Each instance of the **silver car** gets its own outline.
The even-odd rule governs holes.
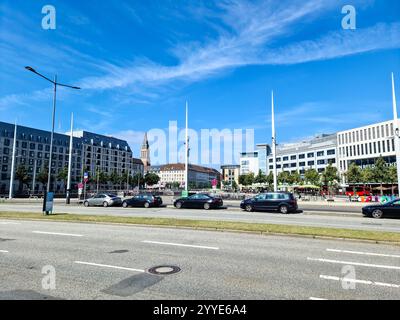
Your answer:
[[[99,193],[90,198],[86,199],[84,202],[85,207],[94,206],[101,206],[105,207],[112,206],[117,206],[122,205],[122,199],[116,195],[104,193]]]

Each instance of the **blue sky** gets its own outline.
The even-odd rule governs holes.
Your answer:
[[[391,92],[390,73],[395,72],[400,97],[400,2],[396,0],[351,0],[357,12],[357,30],[342,30],[341,23],[343,16],[340,9],[350,1],[320,0],[298,1],[292,0],[246,1],[242,0],[200,1],[166,0],[160,1],[78,1],[2,0],[0,7],[0,121],[14,122],[17,117],[19,124],[50,130],[51,90],[45,81],[24,70],[26,64],[49,76],[57,73],[60,81],[81,86],[81,92],[64,89],[59,90],[56,129],[61,132],[68,132],[70,112],[75,112],[77,128],[128,139],[136,156],[145,131],[155,128],[167,128],[169,120],[177,120],[180,127],[184,125],[184,106],[187,99],[190,105],[190,127],[196,130],[218,128],[255,128],[255,143],[270,142],[270,92],[274,89],[277,117],[277,142],[292,142],[323,132],[327,133],[389,119],[391,118]],[[57,30],[45,30],[41,28],[42,6],[52,4],[57,10]]]

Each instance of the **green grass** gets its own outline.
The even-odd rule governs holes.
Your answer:
[[[49,221],[83,222],[98,223],[116,223],[121,224],[144,225],[160,226],[181,227],[199,229],[206,229],[221,230],[238,231],[271,234],[281,234],[338,238],[362,240],[369,240],[379,242],[383,242],[400,243],[400,233],[389,232],[371,231],[333,228],[299,226],[253,223],[222,221],[197,220],[165,218],[133,217],[108,216],[92,215],[64,214],[58,214],[45,216],[40,213],[6,212],[0,211],[0,219],[35,219]]]

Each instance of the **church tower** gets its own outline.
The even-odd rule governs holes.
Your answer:
[[[144,139],[141,148],[141,159],[144,165],[144,172],[148,172],[147,171],[151,165],[150,162],[150,150],[147,135],[147,133],[145,133]]]

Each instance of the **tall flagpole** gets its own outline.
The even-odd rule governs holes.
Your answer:
[[[188,191],[188,166],[189,148],[188,129],[188,103],[186,100],[186,121],[185,140],[185,188],[186,194]]]
[[[74,117],[72,112],[71,115],[71,127],[70,136],[69,153],[68,172],[67,185],[67,189],[66,204],[70,204],[70,200],[71,184],[71,176],[72,162],[73,142],[73,125]]]
[[[393,106],[394,126],[395,137],[394,135],[395,142],[395,150],[396,158],[397,172],[398,192],[399,197],[400,195],[400,143],[399,128],[399,124],[397,111],[397,107],[395,91],[395,86],[394,75],[392,72],[392,88]]]
[[[11,169],[10,185],[9,192],[9,199],[12,199],[13,197],[13,189],[15,170],[16,151],[17,130],[17,122],[15,121],[14,135],[13,142],[12,162]]]
[[[271,100],[272,104],[272,143],[273,163],[273,176],[274,192],[276,192],[278,188],[277,185],[277,178],[276,159],[276,137],[275,122],[274,103],[274,94],[272,90]]]

